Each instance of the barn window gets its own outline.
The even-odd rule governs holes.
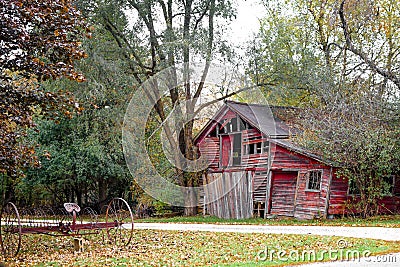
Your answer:
[[[245,122],[238,116],[231,118],[230,120],[224,119],[219,123],[223,126],[223,131],[221,128],[221,133],[227,133],[238,132],[246,129]]]
[[[241,165],[241,135],[240,133],[238,134],[234,134],[233,145],[232,157],[233,159],[232,165],[234,166],[238,166]]]
[[[383,195],[390,196],[392,196],[394,192],[395,178],[394,174],[389,176],[387,176],[383,177],[384,186],[383,189]]]
[[[253,144],[249,144],[248,147],[248,154],[255,154],[255,145]]]
[[[261,154],[262,152],[262,143],[260,142],[256,143],[254,143],[246,145],[245,146],[245,154],[251,154],[249,155],[256,154]]]
[[[320,191],[321,184],[322,172],[321,170],[313,170],[315,171],[311,171],[308,173],[307,186],[307,190],[312,191]]]
[[[354,180],[350,180],[348,190],[348,195],[360,195],[360,191],[356,184]]]
[[[230,132],[236,132],[238,129],[237,124],[238,124],[237,120],[237,116],[236,118],[232,118],[230,124],[229,122],[230,128]]]
[[[264,141],[263,144],[263,149],[262,147],[263,153],[268,153],[269,147],[269,141]]]

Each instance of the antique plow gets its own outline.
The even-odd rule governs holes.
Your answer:
[[[76,203],[65,203],[64,208],[56,211],[49,209],[22,210],[19,212],[17,208],[13,203],[9,202],[4,205],[1,213],[0,226],[0,242],[3,255],[7,258],[17,256],[21,246],[22,235],[27,234],[42,234],[54,236],[69,236],[82,237],[83,235],[98,234],[104,229],[106,232],[106,237],[108,241],[116,245],[128,245],[132,239],[133,231],[133,217],[132,212],[127,202],[121,198],[114,198],[108,205],[106,211],[105,218],[100,219],[94,210],[88,207],[82,210]]]

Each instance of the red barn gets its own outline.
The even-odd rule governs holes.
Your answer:
[[[248,218],[253,216],[266,217],[277,215],[307,219],[319,217],[330,217],[348,212],[346,203],[354,198],[349,189],[348,181],[336,176],[337,167],[332,163],[324,160],[318,156],[297,146],[291,142],[290,137],[297,132],[289,126],[290,117],[296,116],[296,108],[270,107],[263,105],[241,103],[230,101],[226,102],[200,132],[196,137],[195,142],[209,166],[206,173],[203,177],[204,191],[203,197],[205,213],[223,218]],[[398,212],[400,208],[400,181],[393,177],[392,195],[384,198],[381,206],[383,211]]]

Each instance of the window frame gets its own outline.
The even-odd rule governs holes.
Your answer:
[[[268,140],[266,140],[262,142],[262,154],[269,153],[269,149],[270,143]]]
[[[234,117],[222,119],[217,123],[221,125],[220,127],[223,125],[224,125],[223,130],[218,132],[225,134],[230,134],[239,133],[246,129],[246,122],[238,115],[235,116],[237,117]]]
[[[307,175],[306,186],[305,191],[308,192],[320,192],[321,190],[322,185],[323,171],[322,169],[314,169],[316,170],[311,170],[307,171]],[[318,189],[312,188],[311,189],[309,188],[310,184],[310,180],[312,172],[313,173],[319,173],[319,182],[317,183],[313,182],[312,184],[318,185]]]
[[[348,180],[348,186],[347,195],[350,196],[360,196],[360,192],[358,188],[354,186],[354,180],[350,180],[349,182]]]
[[[243,153],[242,142],[242,133],[234,133],[230,135],[233,135],[232,147],[231,154],[232,162],[230,166],[241,166],[242,164]],[[239,151],[233,151],[236,149],[234,148],[239,149]],[[237,143],[235,148],[235,143],[235,142],[238,142],[238,145]],[[237,160],[238,158],[238,162],[235,162],[235,158]],[[238,153],[236,157],[234,153]]]
[[[260,142],[253,143],[244,145],[244,155],[260,155],[267,152],[263,151],[263,142],[260,141]]]
[[[388,181],[385,181],[385,179],[389,179],[391,178],[392,180],[392,184],[391,182],[390,189],[391,189],[389,193],[387,194],[383,194],[383,196],[387,196],[390,197],[395,195],[396,178],[395,175],[387,175],[389,176],[385,176],[381,179],[384,179],[384,183]]]

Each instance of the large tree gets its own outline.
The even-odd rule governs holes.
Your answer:
[[[70,112],[67,107],[75,105],[72,98],[65,93],[50,93],[43,91],[40,85],[43,81],[64,76],[77,81],[83,81],[84,77],[74,69],[73,62],[86,56],[80,47],[80,41],[88,32],[85,20],[81,17],[80,12],[72,5],[73,1],[60,1],[46,0],[42,1],[0,0],[0,92],[1,96],[0,111],[0,173],[5,178],[17,177],[23,174],[19,171],[30,164],[38,164],[34,148],[21,142],[27,128],[35,127],[32,118],[33,114],[40,112],[45,115],[57,116]]]
[[[175,171],[174,181],[181,186],[190,187],[197,186],[197,176],[192,173],[185,172],[185,164],[179,154],[183,154],[184,158],[190,161],[196,159],[197,155],[193,140],[194,115],[197,113],[196,106],[204,88],[204,82],[207,76],[212,60],[219,51],[222,56],[227,47],[219,34],[224,25],[219,23],[225,19],[231,18],[234,14],[230,1],[208,0],[195,1],[191,0],[174,1],[170,0],[147,0],[141,1],[130,0],[126,1],[112,1],[107,4],[102,3],[96,13],[101,17],[104,26],[114,37],[130,69],[130,74],[140,84],[151,78],[157,77],[156,74],[165,69],[170,68],[169,92],[164,96],[152,88],[144,88],[143,96],[155,100],[154,110],[171,148],[179,148],[173,154],[173,163]],[[115,22],[115,17],[109,10],[117,6],[131,13],[131,28],[120,28]],[[203,82],[194,84],[190,66],[196,58],[200,58],[204,64],[201,76]],[[196,195],[186,195],[185,214],[195,214],[197,207]],[[184,86],[178,86],[178,69],[182,65]],[[172,109],[174,109],[175,125],[165,123]]]
[[[118,196],[126,198],[126,193],[130,190],[131,183],[121,146],[122,125],[123,117],[128,101],[135,87],[135,83],[129,75],[125,75],[127,71],[124,60],[117,45],[112,37],[99,23],[84,3],[80,2],[78,6],[90,23],[93,37],[82,42],[82,47],[88,57],[76,63],[75,68],[84,73],[86,81],[82,83],[77,83],[66,78],[44,82],[42,86],[49,92],[56,92],[61,88],[67,88],[74,96],[75,101],[79,103],[80,111],[69,118],[60,118],[57,122],[45,120],[39,115],[34,118],[37,125],[38,132],[30,131],[29,138],[31,142],[40,144],[36,151],[41,164],[41,168],[31,168],[26,172],[26,176],[17,185],[16,193],[19,200],[28,203],[45,203],[53,205],[58,205],[66,201],[76,202],[80,205],[98,205],[98,208],[112,197]],[[128,23],[123,14],[119,14],[117,23],[122,26]]]

